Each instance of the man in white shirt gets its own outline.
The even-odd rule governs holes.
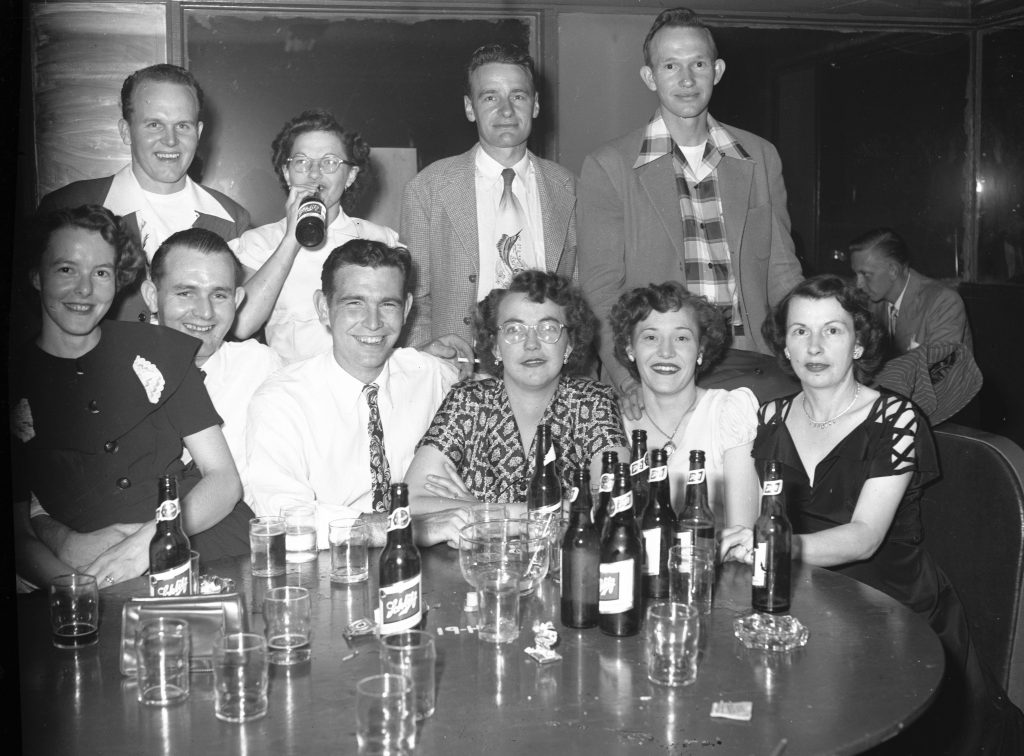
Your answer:
[[[546,269],[570,278],[576,276],[575,177],[571,172],[528,151],[527,142],[540,106],[533,78],[532,57],[513,45],[489,44],[475,51],[468,65],[464,106],[467,119],[476,124],[479,141],[468,152],[432,163],[407,184],[403,197],[400,237],[406,242],[417,266],[417,282],[410,330],[406,343],[419,346],[450,332],[472,342],[472,315],[476,304],[495,287],[504,287],[515,273],[528,268]]]
[[[245,292],[241,284],[244,276],[241,264],[221,237],[205,229],[194,228],[174,233],[158,249],[151,262],[151,280],[143,283],[142,294],[148,307],[160,324],[199,339],[202,343],[194,362],[204,374],[204,382],[216,410],[223,420],[222,429],[242,481],[245,501],[251,503],[252,495],[248,480],[245,450],[245,425],[250,400],[262,383],[283,365],[280,357],[270,348],[253,340],[234,342],[225,341]]]
[[[408,286],[413,265],[408,250],[370,240],[354,239],[334,250],[326,260],[315,302],[320,319],[332,334],[332,349],[285,367],[264,383],[251,401],[246,432],[249,479],[256,513],[278,515],[283,505],[315,502],[317,509],[318,548],[328,548],[328,523],[335,518],[357,514],[369,525],[372,545],[384,545],[388,483],[402,481],[418,442],[457,376],[456,369],[442,360],[418,350],[394,348],[413,302]],[[457,541],[458,528],[465,524],[468,514],[461,509],[414,516],[414,533],[420,545]]]
[[[250,226],[250,217],[245,209],[222,193],[195,183],[186,175],[194,158],[203,127],[200,119],[203,101],[202,89],[189,71],[171,64],[157,64],[132,73],[124,82],[121,92],[122,118],[117,125],[123,142],[131,147],[131,162],[113,176],[75,182],[45,196],[39,206],[40,213],[90,204],[102,205],[126,219],[150,261],[162,242],[175,231],[193,227],[208,229],[229,240],[237,237]],[[149,315],[137,284],[122,292],[112,308],[110,317],[145,322]]]

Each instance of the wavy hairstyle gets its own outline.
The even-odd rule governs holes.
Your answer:
[[[130,123],[134,110],[133,93],[139,85],[148,82],[177,84],[191,89],[196,99],[197,105],[197,112],[200,121],[204,102],[204,93],[196,78],[188,70],[173,64],[161,63],[144,68],[132,73],[124,80],[120,94],[122,118]]]
[[[568,279],[555,273],[537,270],[525,270],[515,275],[507,289],[493,289],[477,306],[474,323],[477,356],[480,360],[482,371],[499,376],[503,376],[503,367],[493,359],[499,324],[497,320],[500,304],[510,293],[524,293],[530,301],[540,303],[550,301],[564,308],[566,315],[566,330],[572,351],[562,372],[572,373],[584,370],[589,362],[591,350],[598,323],[596,317],[577,286]]]
[[[40,273],[40,264],[51,239],[56,232],[65,228],[78,228],[97,233],[115,249],[115,287],[117,291],[134,284],[146,266],[146,260],[136,239],[125,220],[100,205],[83,205],[78,207],[61,209],[37,218],[34,224],[30,243],[31,257],[27,264],[30,278],[33,273]]]
[[[356,164],[359,170],[355,180],[343,193],[341,199],[342,208],[348,213],[353,209],[359,197],[372,182],[372,173],[369,161],[371,148],[358,132],[346,130],[328,110],[312,109],[303,112],[286,123],[272,141],[272,154],[271,158],[274,171],[286,193],[290,190],[284,175],[284,170],[291,155],[295,141],[302,134],[320,131],[336,134],[340,140],[345,154],[340,156]]]
[[[702,363],[697,366],[697,375],[705,372],[720,358],[726,347],[729,336],[722,311],[703,296],[691,294],[681,282],[669,281],[664,283],[635,288],[622,294],[611,310],[610,321],[614,342],[614,352],[620,363],[628,369],[633,377],[639,380],[639,374],[634,362],[628,359],[627,348],[633,340],[635,327],[655,311],[662,313],[688,308],[697,319],[699,328],[699,351],[703,356]]]
[[[196,227],[192,227],[177,232],[166,238],[154,254],[150,264],[150,277],[155,285],[159,286],[166,272],[166,258],[174,248],[181,247],[206,255],[223,255],[228,259],[234,273],[236,287],[242,286],[245,276],[244,268],[223,237],[212,231]]]
[[[856,341],[863,349],[861,357],[853,361],[854,375],[859,382],[866,382],[877,372],[882,362],[883,331],[872,314],[867,296],[851,282],[837,275],[824,274],[806,279],[798,284],[782,299],[762,325],[762,334],[774,353],[782,370],[790,376],[796,376],[789,361],[785,356],[785,346],[789,306],[793,299],[802,298],[814,300],[835,299],[845,311],[852,316]]]

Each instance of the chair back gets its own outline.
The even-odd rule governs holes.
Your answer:
[[[925,548],[954,585],[965,608],[974,646],[1017,706],[1024,705],[1024,601],[1021,594],[1024,581],[1024,451],[1007,438],[963,426],[947,423],[934,430],[943,477],[924,491],[921,507]]]

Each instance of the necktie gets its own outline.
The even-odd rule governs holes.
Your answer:
[[[391,479],[389,465],[385,452],[382,427],[377,400],[379,387],[374,383],[364,385],[364,391],[369,409],[369,420],[367,428],[369,437],[370,467],[373,509],[377,512],[387,512],[389,508],[389,499]]]
[[[504,184],[497,211],[495,236],[498,255],[495,271],[496,288],[507,288],[513,276],[528,267],[529,245],[524,213],[521,205],[513,192],[512,183],[516,172],[511,168],[504,168],[501,173]]]
[[[898,310],[894,304],[890,303],[888,306],[888,324],[890,337],[895,338],[896,332],[896,322],[898,315]]]

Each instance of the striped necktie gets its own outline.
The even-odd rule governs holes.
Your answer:
[[[368,433],[369,437],[370,465],[373,510],[377,512],[389,512],[389,497],[391,481],[390,469],[384,446],[383,431],[377,400],[379,387],[375,382],[364,386],[364,391],[369,409]]]

